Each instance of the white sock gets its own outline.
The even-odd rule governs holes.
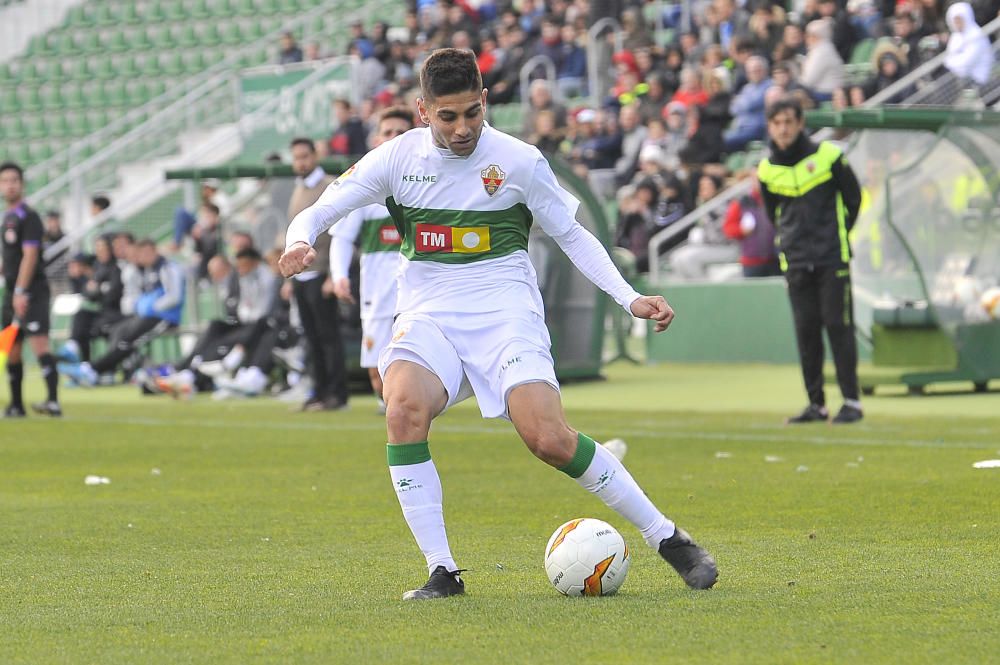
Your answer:
[[[562,469],[573,477],[570,467],[575,463],[579,466],[586,462],[586,458],[592,454],[592,459],[583,472],[574,479],[588,491],[596,495],[607,505],[638,528],[647,544],[657,550],[662,540],[671,537],[676,529],[674,523],[663,515],[646,495],[620,461],[608,450],[581,434],[578,441],[578,451],[572,462]]]
[[[427,442],[387,446],[390,475],[405,519],[418,545],[425,557],[429,572],[442,565],[451,572],[458,569],[449,548],[443,516],[443,492],[438,474],[429,454]]]

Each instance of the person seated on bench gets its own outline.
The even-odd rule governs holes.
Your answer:
[[[135,305],[135,314],[125,318],[111,329],[110,334],[109,351],[92,363],[83,362],[71,368],[68,374],[83,386],[95,386],[101,375],[114,372],[116,368],[152,340],[179,325],[184,304],[185,282],[183,269],[176,263],[160,255],[153,239],[144,239],[136,243],[135,258],[142,277],[142,291]]]

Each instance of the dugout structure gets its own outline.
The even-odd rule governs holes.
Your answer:
[[[546,323],[550,332],[557,376],[561,381],[598,378],[600,374],[605,329],[604,325],[609,299],[577,270],[552,239],[533,226],[529,239],[529,255],[537,273],[546,312]],[[573,174],[571,168],[559,159],[550,157],[549,161],[560,183],[582,202],[576,218],[608,248],[610,239],[608,223],[603,208],[583,180]],[[191,186],[205,178],[229,179],[242,178],[259,178],[278,179],[295,177],[288,164],[230,164],[212,168],[175,170],[165,174],[168,179],[189,181]],[[355,375],[359,374],[360,331],[355,322],[348,322],[344,331],[348,368]],[[344,171],[344,161],[323,162],[324,167],[330,174]]]
[[[929,384],[954,381],[972,382],[977,391],[986,391],[988,381],[1000,377],[1000,306],[992,312],[982,296],[1000,284],[1000,113],[986,110],[886,109],[810,112],[806,119],[811,127],[829,126],[855,129],[846,152],[863,188],[862,210],[852,235],[855,312],[859,334],[871,345],[871,363],[860,366],[862,389],[870,395],[878,385],[903,384],[913,392],[922,392]]]

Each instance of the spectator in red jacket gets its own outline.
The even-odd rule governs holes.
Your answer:
[[[765,211],[758,183],[754,180],[751,194],[729,204],[723,223],[723,232],[727,237],[740,241],[740,261],[746,278],[781,276],[775,241],[775,230]]]

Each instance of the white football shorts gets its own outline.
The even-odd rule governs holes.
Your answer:
[[[379,371],[383,377],[393,361],[404,360],[420,364],[440,378],[448,394],[448,408],[474,394],[484,418],[508,418],[507,397],[512,389],[525,383],[544,382],[559,390],[550,349],[551,341],[543,319],[532,311],[515,315],[501,312],[487,315],[469,314],[442,315],[402,314],[395,320],[392,339],[379,358]]]
[[[392,337],[393,319],[389,317],[379,317],[366,320],[362,318],[362,341],[360,359],[360,365],[364,368],[377,368],[379,364],[379,356],[389,343]]]

